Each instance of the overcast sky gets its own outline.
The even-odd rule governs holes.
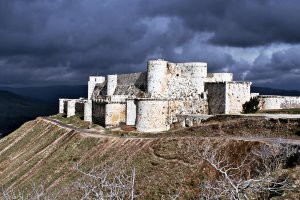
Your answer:
[[[86,84],[89,75],[146,71],[146,60],[153,58],[163,58],[174,62],[189,61],[203,61],[208,62],[208,72],[233,72],[235,80],[248,80],[253,81],[255,85],[289,89],[300,89],[300,0],[294,0],[187,0],[0,0],[0,85],[11,86],[27,86],[69,84]]]

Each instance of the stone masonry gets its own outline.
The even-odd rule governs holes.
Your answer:
[[[139,132],[156,132],[169,130],[172,124],[181,122],[182,116],[200,115],[231,114],[237,114],[242,112],[242,105],[251,98],[250,90],[251,82],[233,81],[233,73],[207,73],[207,63],[201,62],[179,63],[173,63],[159,59],[148,61],[146,72],[103,76],[91,76],[88,83],[88,99],[60,99],[59,108],[59,112],[69,117],[78,114],[86,121],[99,124],[106,127],[114,127],[124,124],[135,126]],[[294,99],[288,98],[280,99],[280,103],[273,103],[272,98],[260,97],[265,100],[264,106],[268,108],[277,107],[288,107],[295,104],[299,104],[300,99]]]

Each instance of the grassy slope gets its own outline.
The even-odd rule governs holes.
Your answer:
[[[140,195],[140,199],[160,199],[162,195],[167,195],[174,192],[180,188],[185,194],[185,198],[193,197],[197,190],[200,180],[210,173],[210,169],[200,164],[194,156],[194,152],[188,148],[190,142],[201,148],[209,143],[200,138],[177,138],[171,137],[167,138],[153,139],[111,138],[94,138],[84,137],[74,131],[62,128],[39,119],[27,123],[13,133],[1,140],[0,141],[0,187],[15,187],[24,189],[30,187],[30,183],[36,183],[43,182],[49,191],[66,187],[73,182],[79,177],[79,173],[74,169],[74,165],[78,163],[87,171],[95,166],[96,168],[115,163],[120,163],[125,169],[130,169],[134,166],[137,172],[137,190]],[[244,154],[260,144],[257,142],[231,142],[221,139],[212,139],[208,142],[214,145],[225,145],[228,150],[229,155],[234,159],[243,158]]]

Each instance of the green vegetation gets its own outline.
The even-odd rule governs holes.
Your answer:
[[[90,127],[90,123],[88,122],[83,121],[80,117],[81,116],[76,115],[71,117],[62,117],[64,116],[57,114],[59,115],[54,115],[49,118],[51,118],[57,120],[62,123],[67,125],[71,125],[77,128],[88,128]]]
[[[253,113],[257,112],[260,108],[259,107],[259,102],[260,102],[258,98],[256,97],[251,98],[249,101],[245,102],[245,104],[243,104],[243,113],[247,114],[248,113]]]

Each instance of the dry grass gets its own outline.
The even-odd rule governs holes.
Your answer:
[[[136,189],[140,199],[160,199],[162,195],[166,196],[181,191],[183,199],[189,199],[195,197],[199,190],[199,184],[209,170],[201,161],[194,157],[194,153],[188,146],[192,143],[201,149],[206,145],[227,145],[226,153],[235,159],[261,144],[259,142],[225,141],[221,138],[209,139],[205,140],[199,137],[165,137],[157,139],[107,138],[96,138],[82,137],[77,133],[73,131],[68,131],[40,119],[25,124],[18,130],[0,141],[0,186],[5,188],[14,187],[27,190],[26,189],[30,188],[32,183],[38,183],[43,182],[46,188],[49,192],[59,190],[67,187],[79,178],[80,174],[73,168],[78,163],[87,171],[96,168],[100,168],[117,163],[119,167],[126,170],[135,167],[137,174],[137,187]],[[13,145],[9,146],[12,142],[16,142]]]

